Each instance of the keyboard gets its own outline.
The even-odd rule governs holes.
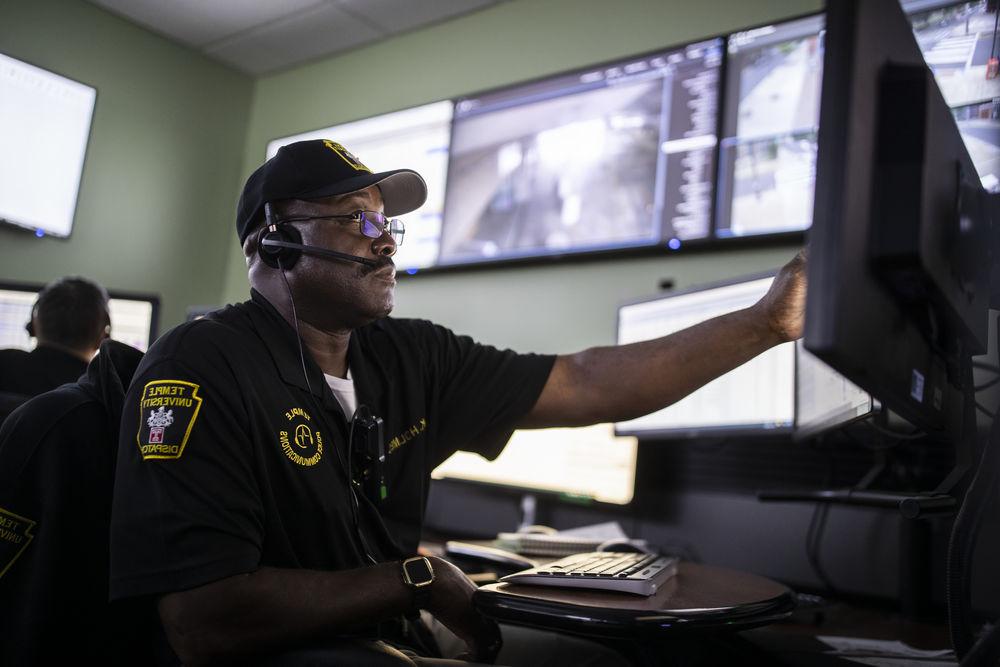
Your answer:
[[[661,585],[676,574],[678,559],[654,554],[623,552],[590,552],[572,555],[543,566],[530,569],[503,577],[500,581],[508,583],[593,589],[623,592],[646,596],[654,595]]]

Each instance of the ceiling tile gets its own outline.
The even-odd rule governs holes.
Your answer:
[[[339,5],[352,14],[366,19],[391,33],[400,32],[482,9],[498,2],[498,0],[442,0],[426,1],[404,0],[337,0]]]
[[[288,15],[294,15],[309,8],[327,4],[327,0],[231,0],[218,1],[206,0],[90,0],[95,4],[145,27],[188,45],[202,47]]]
[[[251,74],[263,74],[326,55],[350,49],[367,42],[383,37],[383,33],[334,5],[325,3],[321,5],[210,45],[203,50],[207,55],[217,58]]]

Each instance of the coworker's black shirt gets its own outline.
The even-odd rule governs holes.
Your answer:
[[[63,664],[140,665],[150,663],[152,620],[130,601],[108,604],[109,536],[110,513],[119,424],[124,391],[142,353],[118,342],[106,341],[84,377],[30,400],[13,413],[0,430],[0,665],[50,665]]]
[[[113,512],[111,597],[150,595],[186,589],[265,566],[335,570],[359,567],[368,563],[352,515],[346,473],[348,423],[318,367],[306,356],[306,381],[293,328],[258,293],[251,300],[178,327],[160,338],[146,355],[127,394],[123,416]],[[347,355],[359,402],[384,420],[387,498],[361,496],[359,517],[366,544],[380,561],[414,554],[419,540],[431,470],[459,448],[495,457],[505,444],[517,420],[533,406],[549,374],[554,357],[518,354],[481,345],[426,321],[385,318],[353,331]]]
[[[50,346],[40,346],[29,352],[17,349],[8,349],[0,350],[0,392],[29,396],[35,396],[67,383],[74,382],[84,373],[87,367],[87,362],[72,354]]]

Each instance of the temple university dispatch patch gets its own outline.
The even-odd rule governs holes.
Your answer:
[[[178,380],[156,380],[145,384],[139,403],[140,416],[137,437],[137,443],[144,460],[169,459],[177,459],[182,455],[187,441],[201,408],[202,398],[198,396],[199,384]]]

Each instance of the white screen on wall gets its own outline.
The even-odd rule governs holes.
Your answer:
[[[0,53],[0,220],[34,230],[40,235],[68,236],[71,232],[96,96],[95,89],[7,56]]]
[[[281,146],[298,141],[317,139],[330,139],[343,145],[374,172],[406,168],[417,171],[426,181],[428,192],[427,200],[422,207],[402,217],[406,225],[405,238],[393,258],[398,268],[411,271],[432,266],[437,262],[447,174],[453,102],[442,101],[274,140],[267,145],[267,159],[273,157]]]

